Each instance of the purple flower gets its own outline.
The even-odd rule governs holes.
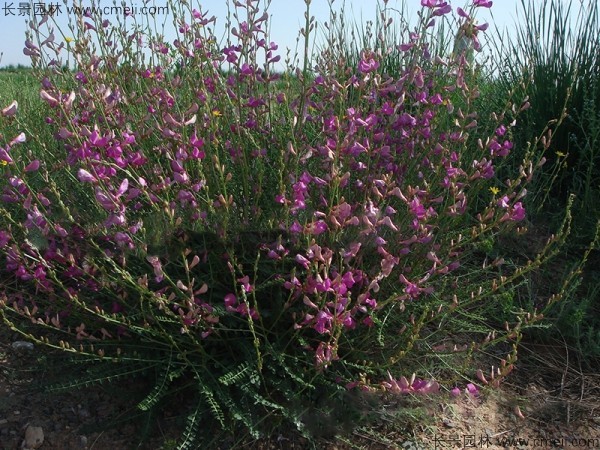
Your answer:
[[[115,241],[122,247],[126,247],[130,249],[134,249],[134,244],[131,238],[128,234],[122,232],[118,232],[116,233],[115,234]]]
[[[102,190],[100,187],[97,187],[95,193],[95,197],[102,207],[108,211],[113,211],[116,205],[111,195],[104,192]]]
[[[204,141],[202,138],[198,138],[195,131],[194,131],[193,135],[190,138],[190,144],[194,147],[198,149],[203,147],[204,145]]]
[[[237,281],[242,284],[242,288],[246,293],[251,292],[253,288],[249,281],[249,277],[250,276],[246,275],[243,277],[238,279]]]
[[[460,7],[458,7],[457,10],[457,12],[459,16],[467,19],[469,20],[472,18]]]
[[[54,107],[58,105],[59,101],[54,97],[44,90],[40,90],[40,95],[41,99],[46,101],[51,107]]]
[[[309,267],[310,261],[305,257],[299,254],[297,254],[295,258],[295,261],[301,265],[306,269],[310,268]]]
[[[316,318],[316,322],[313,328],[320,334],[330,333],[332,324],[333,316],[327,311],[322,310],[317,313]]]
[[[322,220],[318,221],[312,225],[312,234],[317,235],[319,235],[327,231],[328,228],[326,223]]]
[[[26,141],[26,137],[25,133],[22,132],[9,143],[9,147],[14,145],[15,144],[19,143],[23,143]]]
[[[254,74],[254,69],[249,64],[245,63],[243,63],[240,70],[241,74],[248,76],[250,76]]]
[[[224,298],[224,302],[227,311],[233,311],[238,304],[237,300],[234,294],[230,293],[231,294],[227,294]]]
[[[489,0],[474,0],[473,4],[477,7],[481,7],[490,8],[493,4],[493,2]]]
[[[0,231],[0,248],[6,246],[10,239],[10,235],[7,231],[1,230]]]
[[[439,391],[439,384],[433,380],[425,380],[416,378],[414,373],[410,380],[403,376],[396,380],[392,376],[388,371],[387,380],[381,383],[384,388],[392,392],[401,394],[406,393],[419,393],[424,394],[435,393]]]
[[[88,182],[93,183],[97,182],[97,180],[91,173],[84,169],[80,168],[78,172],[78,179],[82,182]]]
[[[470,383],[466,386],[465,392],[475,397],[478,396],[479,392],[479,390],[474,384]]]
[[[300,225],[298,221],[294,221],[294,223],[290,226],[289,231],[296,234],[302,233],[303,229],[302,225]]]
[[[40,161],[37,159],[27,165],[24,170],[26,171],[24,172],[33,172],[38,170],[40,166]]]
[[[75,79],[81,83],[81,84],[85,84],[89,81],[88,80],[84,73],[80,71],[75,75]]]
[[[525,217],[525,210],[521,202],[516,202],[511,211],[510,220],[515,221],[520,221],[524,219]]]
[[[156,282],[159,283],[164,279],[164,274],[162,269],[162,265],[160,260],[159,257],[155,256],[147,256],[147,260],[152,266],[154,271],[155,279]]]
[[[12,103],[1,111],[2,115],[6,117],[14,116],[16,114],[18,106],[18,103],[15,99]]]
[[[504,196],[498,200],[497,205],[503,208],[508,208],[510,199],[506,195]]]
[[[378,69],[380,64],[371,56],[370,55],[367,59],[363,56],[360,61],[358,67],[359,72],[366,74],[374,71]]]
[[[339,359],[337,355],[337,348],[328,343],[320,342],[317,349],[315,353],[315,360],[316,366],[322,369],[327,368],[331,361]]]
[[[0,149],[0,161],[4,161],[4,162],[9,164],[13,163],[13,160],[5,149],[1,148]]]
[[[416,216],[417,219],[421,220],[425,218],[426,216],[426,212],[427,212],[425,208],[421,203],[419,199],[415,197],[409,204],[409,207],[412,214]]]
[[[444,2],[444,3],[439,4],[437,8],[433,13],[432,15],[435,16],[441,16],[450,13],[452,10],[451,5],[447,4],[449,3]],[[428,26],[432,26],[431,24]]]
[[[118,198],[122,195],[128,190],[129,184],[128,179],[126,178],[124,179],[123,179],[116,194],[116,198]]]

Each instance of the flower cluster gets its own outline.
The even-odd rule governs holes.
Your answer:
[[[382,53],[364,48],[355,67],[338,68],[347,61],[327,48],[317,57],[316,72],[290,70],[287,79],[274,71],[278,47],[266,38],[268,14],[260,14],[256,0],[235,4],[247,19],[231,29],[230,43],[220,48],[209,31],[215,19],[195,9],[189,18],[181,17],[178,38],[171,42],[138,30],[102,44],[106,48],[100,55],[93,52],[93,35],[108,27],[89,18],[81,20],[77,45],[59,45],[53,39],[27,40],[24,50],[40,73],[40,98],[48,112],[46,121],[63,153],[58,160],[28,159],[10,149],[25,140],[23,133],[0,150],[0,160],[5,166],[2,190],[2,210],[10,210],[12,223],[0,222],[0,247],[4,260],[5,287],[15,282],[19,289],[0,288],[3,302],[30,320],[68,332],[85,321],[85,333],[76,333],[77,341],[127,336],[155,327],[181,339],[178,349],[217,349],[214,354],[235,354],[237,350],[221,351],[223,347],[250,336],[259,356],[267,339],[286,340],[278,345],[323,373],[347,361],[355,367],[365,358],[389,364],[411,350],[422,329],[458,306],[447,291],[455,282],[473,241],[525,219],[522,182],[532,176],[528,167],[489,198],[498,162],[511,155],[510,128],[515,124],[502,114],[495,115],[491,131],[480,125],[475,105],[477,89],[468,85],[469,72],[464,60],[434,55],[425,38],[432,19],[452,12],[448,1],[422,0],[426,24],[395,50],[401,63],[397,73],[386,73]],[[414,378],[394,380],[391,375],[380,385],[391,392],[435,392],[439,385]],[[152,50],[151,62],[118,59],[135,42]],[[458,14],[476,49],[479,30],[470,14],[459,8]],[[76,71],[59,70],[65,53],[77,61]],[[1,111],[9,119],[18,110],[15,102]],[[474,1],[473,7],[490,7],[492,2]],[[397,343],[387,346],[382,344],[388,334]],[[31,28],[41,35],[43,22]]]

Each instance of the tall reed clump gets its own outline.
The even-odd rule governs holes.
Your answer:
[[[516,27],[517,33],[494,36],[489,42],[494,61],[498,63],[495,67],[499,91],[505,91],[521,85],[520,94],[528,96],[532,107],[521,116],[520,124],[515,129],[515,138],[521,146],[539,134],[549,124],[554,132],[553,143],[546,157],[551,162],[540,180],[544,192],[536,193],[535,198],[536,207],[539,212],[554,202],[563,207],[570,191],[577,195],[577,209],[585,210],[589,220],[585,224],[589,231],[585,236],[589,241],[598,217],[592,218],[586,212],[600,210],[596,201],[599,171],[597,128],[594,123],[600,101],[598,86],[600,74],[600,26],[599,7],[597,2],[585,2],[576,6],[579,2],[556,0],[545,2],[527,2],[522,0],[518,10],[520,19]],[[559,127],[556,120],[565,117]],[[551,192],[547,192],[551,183]]]
[[[462,384],[463,377],[494,386],[513,369],[521,331],[542,318],[535,310],[506,310],[505,316],[488,317],[489,306],[506,300],[517,282],[556,253],[567,231],[569,221],[536,258],[521,265],[503,265],[503,258],[483,259],[478,256],[498,234],[524,232],[525,211],[522,200],[539,162],[529,152],[511,179],[497,179],[494,168],[513,151],[510,137],[513,118],[529,104],[510,104],[480,125],[475,103],[479,90],[465,82],[468,62],[463,52],[446,58],[432,56],[428,37],[437,19],[452,12],[447,2],[424,0],[420,24],[396,50],[397,74],[382,73],[386,55],[366,47],[352,66],[329,47],[312,60],[308,50],[315,23],[307,0],[303,34],[306,58],[302,68],[288,67],[283,77],[274,71],[278,47],[268,39],[268,16],[252,0],[236,3],[227,43],[219,46],[212,30],[216,19],[184,2],[168,4],[176,20],[177,38],[168,43],[148,25],[129,30],[92,14],[76,17],[69,33],[50,27],[48,18],[32,25],[24,49],[41,81],[40,96],[47,108],[47,123],[57,142],[35,157],[22,144],[26,139],[37,142],[34,129],[17,137],[0,150],[3,167],[0,240],[3,262],[0,312],[5,323],[36,342],[71,352],[76,360],[89,362],[89,377],[65,383],[66,387],[155,371],[155,386],[137,407],[148,411],[176,392],[188,392],[187,421],[180,448],[191,448],[216,436],[204,426],[210,416],[225,430],[247,430],[255,437],[287,422],[309,437],[320,432],[321,419],[346,391],[432,392]],[[457,13],[474,46],[485,25],[475,26],[472,15],[492,2],[477,0]],[[22,128],[28,127],[12,105],[2,112]],[[496,347],[497,361],[478,362],[476,355]],[[61,69],[68,59],[75,69]],[[404,378],[416,371],[420,378]]]
[[[517,88],[521,95],[527,95],[532,107],[523,113],[513,134],[518,147],[522,148],[550,124],[553,143],[548,147],[535,150],[544,154],[548,162],[531,188],[525,203],[534,214],[534,223],[547,224],[554,221],[555,215],[560,215],[570,193],[574,195],[573,232],[563,256],[564,277],[570,278],[570,264],[589,248],[598,245],[597,236],[600,217],[600,92],[598,85],[600,78],[600,12],[598,2],[578,2],[554,0],[546,2],[521,2],[518,9],[520,20],[516,25],[517,33],[495,36],[488,41],[494,61],[496,61],[493,98],[497,97],[497,93]],[[597,360],[598,348],[594,341],[600,330],[597,307],[598,293],[596,286],[593,261],[586,272],[579,272],[578,289],[573,286],[567,301],[559,303],[549,312],[566,342],[580,350],[584,365]],[[546,337],[554,338],[557,332],[554,328]],[[555,268],[550,277],[559,281]],[[597,251],[590,256],[597,260]]]

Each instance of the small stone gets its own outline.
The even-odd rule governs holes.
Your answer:
[[[12,412],[14,413],[12,414],[16,415],[20,415],[20,411],[18,410]]]
[[[2,426],[8,423],[8,420],[6,419],[0,419],[0,426]]]
[[[25,438],[21,446],[22,450],[32,450],[41,447],[44,441],[44,435],[42,427],[28,426],[25,432]]]
[[[444,418],[443,421],[444,426],[446,426],[448,428],[455,428],[456,426],[450,419],[446,418]]]
[[[80,435],[80,444],[82,448],[87,448],[88,443],[88,439],[87,437],[82,435],[81,437]]]
[[[81,419],[86,419],[90,417],[91,415],[88,409],[80,407],[79,409],[78,407],[78,414]]]
[[[11,344],[13,349],[21,351],[22,350],[26,351],[30,351],[34,349],[34,347],[33,343],[24,341],[16,341]]]

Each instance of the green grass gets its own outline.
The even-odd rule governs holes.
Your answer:
[[[559,262],[540,274],[545,284],[557,287],[569,273],[571,266],[593,243],[600,217],[600,57],[600,25],[599,6],[597,2],[583,2],[577,14],[578,1],[559,1],[537,2],[522,0],[518,8],[519,18],[515,34],[497,34],[488,36],[489,61],[495,62],[492,89],[485,90],[485,101],[497,102],[511,90],[528,98],[531,107],[521,115],[514,135],[517,150],[512,164],[519,164],[518,155],[549,125],[551,144],[535,150],[542,152],[547,161],[531,188],[526,200],[535,227],[542,233],[549,233],[562,218],[569,193],[574,195],[572,232]],[[551,339],[558,334],[579,351],[580,359],[588,364],[597,361],[598,350],[593,341],[600,331],[600,317],[596,306],[600,301],[599,291],[595,288],[594,273],[598,253],[598,249],[590,254],[590,261],[576,284],[563,299],[547,311],[549,321],[556,326],[537,334],[538,339]]]

